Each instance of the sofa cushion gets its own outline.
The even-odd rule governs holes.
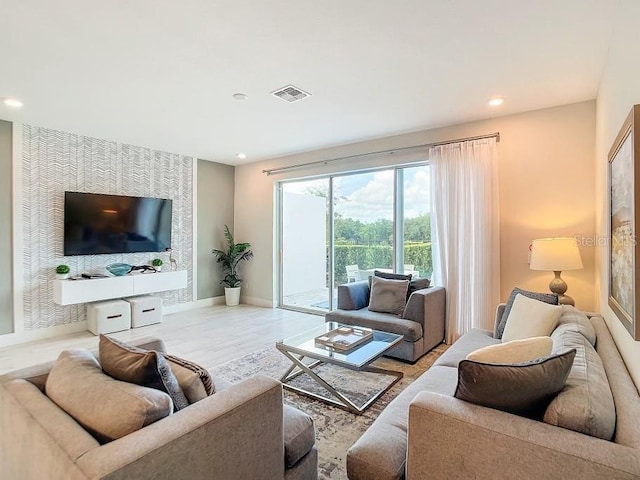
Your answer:
[[[503,342],[528,338],[538,336],[546,336],[550,335],[556,326],[561,313],[562,313],[562,307],[555,305],[550,305],[544,302],[518,294],[515,298],[513,305],[507,319],[502,338]]]
[[[457,372],[455,368],[439,366],[433,366],[403,391],[386,407],[374,422],[347,452],[347,475],[349,479],[359,480],[380,479],[400,480],[405,478],[405,470],[407,450],[407,437],[409,410],[409,405],[418,393],[425,390],[449,396],[453,396],[456,387],[457,377]]]
[[[193,362],[171,355],[164,355],[171,369],[177,380],[180,387],[190,404],[194,403],[205,398],[210,395],[215,391],[213,380],[208,371],[204,368]]]
[[[607,440],[611,440],[614,434],[616,425],[616,412],[612,394],[602,361],[592,345],[582,334],[576,331],[557,330],[552,335],[554,342],[554,351],[564,351],[568,349],[575,349],[577,353],[565,386],[555,399],[549,405],[544,415],[544,422]]]
[[[507,319],[509,315],[514,302],[516,295],[520,294],[529,298],[531,298],[553,305],[558,305],[558,296],[555,294],[550,294],[528,291],[516,287],[511,292],[505,306],[503,314],[500,321],[497,325],[494,333],[494,337],[500,339],[502,338]]]
[[[553,347],[553,340],[547,336],[535,337],[492,345],[487,346],[474,351],[468,354],[465,359],[483,363],[498,364],[510,364],[528,362],[542,357],[546,357],[551,354]]]
[[[75,349],[62,352],[54,364],[47,379],[45,390],[48,397],[72,417],[99,441],[105,443],[125,436],[173,413],[173,404],[169,395],[159,390],[116,380],[104,374],[97,360],[88,350]]]
[[[409,280],[393,280],[380,278],[373,276],[371,286],[371,291],[368,308],[372,311],[384,313],[389,313],[397,315],[401,315],[406,305],[407,295]]]
[[[283,429],[285,456],[285,468],[289,468],[294,465],[312,449],[315,443],[315,433],[313,421],[310,416],[295,408],[288,405],[283,405]]]
[[[578,332],[586,338],[592,346],[596,346],[596,335],[594,327],[588,317],[582,312],[578,310],[573,306],[569,305],[562,305],[562,313],[558,321],[558,323],[554,332],[563,331],[571,331]]]
[[[460,362],[458,370],[458,381],[455,397],[472,403],[520,415],[536,418],[541,416],[551,400],[564,386],[577,351],[573,349],[565,352],[531,362],[509,365],[501,365],[481,363],[468,360]]]
[[[390,314],[374,312],[364,308],[359,310],[335,310],[328,313],[325,316],[326,321],[331,321],[356,326],[360,326],[382,331],[404,335],[404,340],[414,342],[422,338],[423,332],[421,324],[413,321],[400,318]]]
[[[163,354],[155,351],[147,351],[124,343],[102,334],[99,341],[99,353],[101,365],[104,372],[115,379],[157,389],[169,394],[174,404],[174,410],[179,410],[190,405],[169,365]]]
[[[434,365],[441,366],[447,366],[457,368],[460,361],[465,360],[468,354],[481,348],[487,346],[501,343],[500,339],[495,339],[490,331],[481,329],[472,329],[461,337],[442,354],[434,363]]]

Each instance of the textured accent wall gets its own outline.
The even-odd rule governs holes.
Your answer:
[[[179,269],[188,271],[188,285],[186,289],[157,294],[163,297],[165,306],[193,301],[193,158],[29,125],[23,125],[23,193],[24,252],[24,328],[28,330],[78,322],[86,319],[86,308],[84,304],[63,307],[53,303],[54,266],[63,263],[69,265],[73,274],[86,272],[105,273],[104,267],[112,263],[121,262],[135,265],[148,264],[152,258],[160,257],[168,264],[168,253],[117,254],[63,257],[64,208],[64,191],[71,191],[165,198],[173,199],[172,245]]]

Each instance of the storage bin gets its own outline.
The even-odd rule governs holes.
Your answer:
[[[87,328],[95,335],[126,330],[131,328],[131,308],[129,302],[118,299],[91,303],[87,306]]]
[[[131,297],[124,299],[131,305],[131,324],[133,328],[159,323],[162,321],[162,299],[158,297],[150,295],[146,295],[144,296]]]

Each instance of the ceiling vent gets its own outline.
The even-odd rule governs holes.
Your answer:
[[[312,95],[292,85],[288,85],[275,91],[271,92],[271,94],[285,101],[290,103],[298,101]]]

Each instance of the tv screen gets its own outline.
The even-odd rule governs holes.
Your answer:
[[[79,255],[149,252],[161,252],[171,247],[172,200],[165,199],[73,192],[65,192],[64,213],[64,256]]]

